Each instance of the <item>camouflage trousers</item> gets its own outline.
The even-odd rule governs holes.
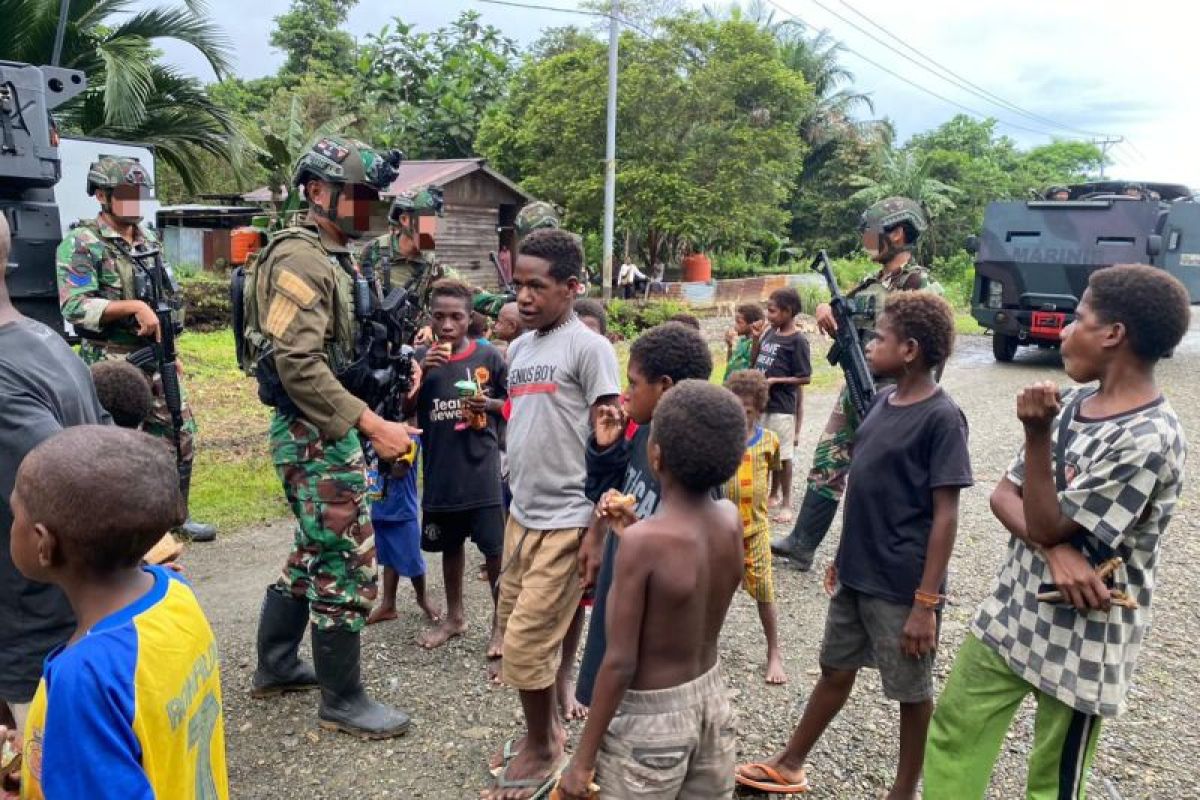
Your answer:
[[[276,413],[270,423],[269,438],[273,463],[282,482],[288,503],[296,521],[294,548],[276,585],[279,590],[309,602],[312,621],[321,629],[344,627],[356,632],[362,629],[377,593],[374,536],[366,494],[366,479],[363,451],[356,431],[352,430],[338,441],[323,440],[317,427],[304,418]]]
[[[808,490],[838,503],[844,493],[851,460],[854,438],[859,421],[850,401],[848,392],[844,387],[841,391],[815,448],[812,467],[809,473],[807,484]]]
[[[142,425],[142,430],[151,435],[164,439],[175,456],[175,432],[159,373],[155,372],[151,379],[152,394],[154,401],[150,413]],[[194,459],[195,437],[198,428],[189,404],[182,372],[179,379],[181,393],[183,426],[179,444],[184,464],[190,464]],[[86,340],[80,347],[80,356],[89,366],[103,360],[123,360],[133,350],[116,346],[107,346]]]

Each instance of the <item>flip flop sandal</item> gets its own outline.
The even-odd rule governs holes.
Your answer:
[[[508,779],[507,774],[508,765],[507,764],[495,778],[495,788],[501,790],[535,790],[526,800],[547,800],[550,794],[556,786],[561,773],[567,762],[564,758],[545,778]]]
[[[799,794],[808,792],[810,788],[806,777],[802,777],[801,781],[794,783],[789,782],[774,768],[767,764],[755,762],[743,765],[735,771],[735,781],[740,785],[770,794]],[[757,769],[765,775],[767,780],[751,779],[742,774],[741,769]]]
[[[494,777],[498,777],[504,770],[510,761],[520,752],[516,745],[517,738],[516,737],[505,740],[502,749],[502,764],[495,767],[489,767],[490,774]]]

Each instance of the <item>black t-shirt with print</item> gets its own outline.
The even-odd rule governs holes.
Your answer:
[[[809,345],[804,335],[798,331],[785,335],[772,328],[763,337],[754,367],[769,377],[809,377],[812,373]],[[767,413],[795,413],[798,386],[791,384],[773,384],[770,388]]]
[[[507,376],[505,358],[496,348],[472,340],[462,352],[454,355],[442,366],[424,373],[417,403],[418,426],[422,429],[423,498],[422,506],[425,511],[460,511],[502,504],[499,452],[499,418],[493,414],[488,414],[488,426],[480,431],[462,427],[461,409],[462,401],[454,384],[470,378],[482,386],[488,398],[503,399],[506,395]],[[424,352],[418,351],[417,357],[423,360]]]
[[[964,413],[941,387],[931,397],[911,405],[897,406],[889,402],[896,389],[888,386],[878,393],[856,433],[844,507],[843,532],[836,560],[839,581],[852,589],[896,603],[910,605],[922,578],[933,518],[933,488],[971,486],[973,482],[968,446],[968,426]]]

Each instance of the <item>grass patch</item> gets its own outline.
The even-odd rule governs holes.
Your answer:
[[[955,327],[957,335],[981,335],[985,333],[985,329],[966,311],[956,311],[955,316]]]

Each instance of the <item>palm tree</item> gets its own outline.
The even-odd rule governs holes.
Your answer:
[[[219,79],[230,70],[230,47],[217,26],[206,18],[202,0],[185,0],[185,6],[141,8],[136,0],[70,0],[60,66],[81,70],[88,76],[89,88],[79,97],[57,110],[56,117],[64,129],[88,135],[153,144],[157,156],[175,168],[189,190],[194,190],[199,176],[201,152],[224,158],[234,158],[241,138],[232,114],[211,100],[199,81],[159,62],[155,42],[174,39],[191,45],[205,57]],[[46,63],[51,55],[58,20],[59,0],[0,0],[0,59],[37,64]]]
[[[301,197],[298,188],[291,185],[292,168],[302,155],[307,143],[318,136],[340,133],[358,120],[354,114],[340,116],[330,120],[311,131],[306,132],[299,97],[293,95],[288,116],[279,129],[265,129],[262,134],[262,146],[251,145],[250,149],[259,165],[267,172],[272,199],[278,202],[278,191],[282,186],[287,194],[276,221],[284,221],[300,207]]]
[[[963,194],[962,190],[930,177],[926,160],[917,154],[906,150],[887,149],[883,152],[880,176],[876,178],[857,176],[851,182],[860,187],[849,199],[867,205],[890,196],[903,196],[920,203],[926,210],[931,220],[936,218],[941,212],[955,208],[954,197]]]

